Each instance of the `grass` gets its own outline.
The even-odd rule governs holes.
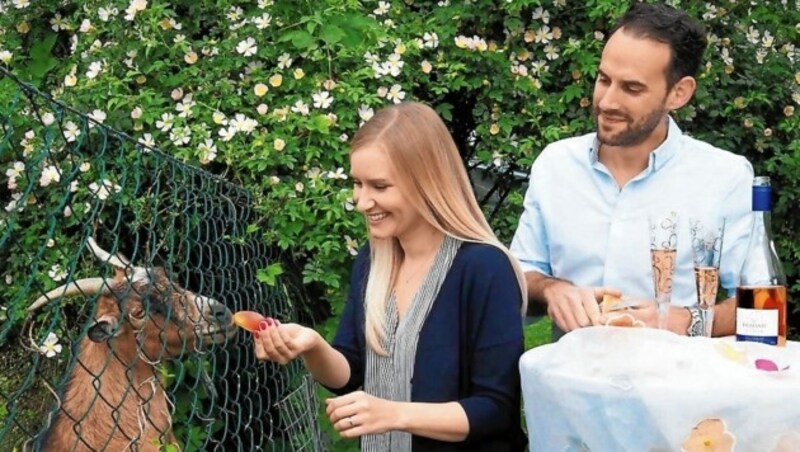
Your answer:
[[[538,346],[547,344],[551,342],[552,327],[552,323],[549,317],[544,316],[544,317],[531,318],[525,323],[529,322],[524,329],[524,348],[526,351]]]

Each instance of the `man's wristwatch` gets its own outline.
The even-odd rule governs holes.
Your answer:
[[[698,306],[693,304],[692,306],[684,307],[689,311],[691,318],[689,326],[687,330],[687,336],[693,337],[696,336],[703,336],[704,334],[705,327],[702,315]]]

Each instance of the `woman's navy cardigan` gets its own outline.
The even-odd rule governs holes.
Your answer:
[[[493,246],[466,242],[460,247],[420,333],[412,381],[411,402],[439,402],[456,401],[463,406],[469,421],[469,434],[465,441],[457,443],[439,441],[417,436],[413,437],[413,451],[487,451],[498,452],[523,450],[526,442],[520,423],[520,387],[518,362],[523,350],[523,341],[520,288],[508,258],[503,252]],[[369,249],[367,245],[359,253],[353,267],[348,298],[333,345],[348,361],[351,371],[350,379],[344,387],[332,390],[339,394],[349,393],[362,387],[364,381],[366,344],[365,333],[364,293],[369,269]]]

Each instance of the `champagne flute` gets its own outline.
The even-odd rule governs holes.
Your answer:
[[[719,283],[719,270],[722,251],[725,225],[725,219],[709,220],[692,218],[690,222],[695,277],[697,292],[698,307],[701,313],[704,327],[704,335],[710,338],[713,326],[713,307],[716,302]]]
[[[652,216],[648,218],[650,237],[650,251],[654,285],[655,297],[658,309],[658,329],[666,329],[671,300],[672,285],[677,253],[677,236],[678,214],[673,211],[664,216]]]

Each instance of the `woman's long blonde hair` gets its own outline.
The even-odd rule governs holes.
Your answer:
[[[507,255],[517,277],[522,295],[522,313],[526,310],[527,298],[524,275],[517,261],[496,237],[479,207],[457,148],[445,124],[433,109],[421,103],[407,102],[388,107],[379,111],[359,129],[352,141],[351,154],[367,146],[383,150],[394,167],[398,187],[406,198],[428,223],[444,234],[463,241],[488,244],[497,247]],[[404,254],[397,238],[379,239],[370,238],[371,262],[366,288],[366,336],[368,345],[377,353],[387,355],[380,342],[385,336],[385,312],[391,289],[395,281]]]

